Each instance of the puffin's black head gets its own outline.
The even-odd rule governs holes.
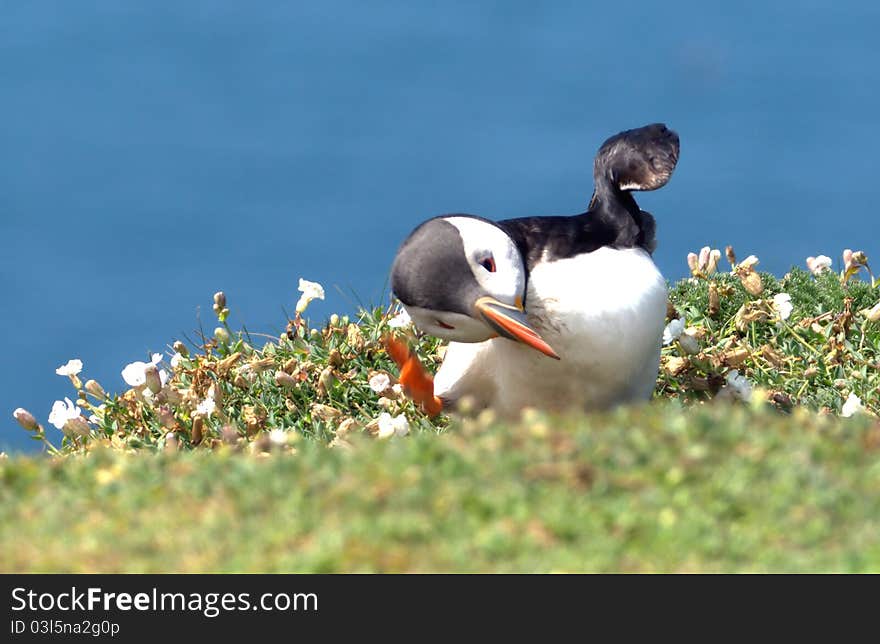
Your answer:
[[[676,165],[679,155],[679,136],[663,124],[657,123],[619,133],[604,142],[597,153],[594,164],[594,176],[597,192],[607,189],[622,191],[636,190],[647,191],[658,189],[667,183]]]
[[[558,357],[528,324],[523,309],[526,279],[524,262],[513,240],[500,228],[487,220],[467,215],[454,215],[430,219],[415,229],[402,244],[395,258],[391,272],[391,288],[421,331],[441,338],[459,342],[480,342],[499,335],[525,343],[553,357]]]

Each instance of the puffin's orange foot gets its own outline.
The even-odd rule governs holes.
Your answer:
[[[408,397],[421,406],[428,416],[436,416],[442,409],[442,402],[440,398],[434,395],[434,385],[432,376],[427,371],[416,356],[410,349],[407,343],[390,335],[386,335],[383,339],[386,350],[395,362],[400,370],[399,381]]]

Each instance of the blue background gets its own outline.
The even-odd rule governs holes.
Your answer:
[[[73,391],[53,370],[74,356],[110,391],[122,391],[121,367],[199,328],[215,326],[210,297],[219,288],[228,294],[232,325],[277,334],[285,325],[282,307],[293,310],[299,276],[324,283],[328,299],[309,310],[318,319],[386,298],[387,271],[398,243],[417,223],[435,214],[464,211],[494,218],[581,212],[592,192],[591,162],[598,144],[616,131],[662,120],[681,133],[681,163],[667,188],[638,198],[658,219],[657,264],[670,280],[686,275],[685,254],[706,244],[759,255],[762,269],[780,274],[812,253],[839,257],[844,246],[878,254],[876,217],[871,204],[877,170],[880,6],[872,2],[681,3],[493,2],[470,3],[368,2],[272,3],[7,0],[0,5],[0,291],[3,356],[0,380],[0,448],[21,449],[31,445],[10,414],[17,405],[31,409],[44,424],[53,401]]]

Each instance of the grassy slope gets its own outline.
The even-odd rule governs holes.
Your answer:
[[[439,437],[424,432],[405,440],[381,442],[363,438],[350,450],[328,450],[315,441],[299,441],[296,453],[253,459],[229,452],[136,455],[101,449],[88,458],[54,462],[19,458],[0,465],[0,547],[4,571],[866,571],[880,571],[880,429],[869,420],[824,418],[804,412],[789,418],[773,411],[718,405],[686,410],[667,403],[600,416],[555,419],[538,416],[515,428],[471,421]]]

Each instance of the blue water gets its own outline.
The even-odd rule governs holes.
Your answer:
[[[664,3],[509,2],[481,3],[351,2],[296,3],[79,1],[74,3],[10,0],[0,6],[0,286],[3,364],[0,375],[0,449],[24,449],[31,445],[10,415],[17,405],[30,409],[45,423],[52,401],[73,391],[53,369],[74,356],[109,390],[122,390],[121,367],[204,325],[212,329],[211,294],[221,288],[228,294],[233,325],[278,334],[296,300],[299,276],[324,283],[328,298],[309,310],[316,319],[382,300],[395,247],[414,225],[432,215],[456,210],[497,218],[582,211],[591,193],[591,163],[595,149],[610,133],[661,120],[681,133],[681,163],[667,188],[638,198],[658,219],[657,263],[670,280],[686,274],[685,254],[706,244],[759,255],[762,268],[780,274],[812,253],[837,257],[845,246],[880,255],[873,197],[880,145],[879,5],[865,0],[846,3],[797,1],[758,4]]]

